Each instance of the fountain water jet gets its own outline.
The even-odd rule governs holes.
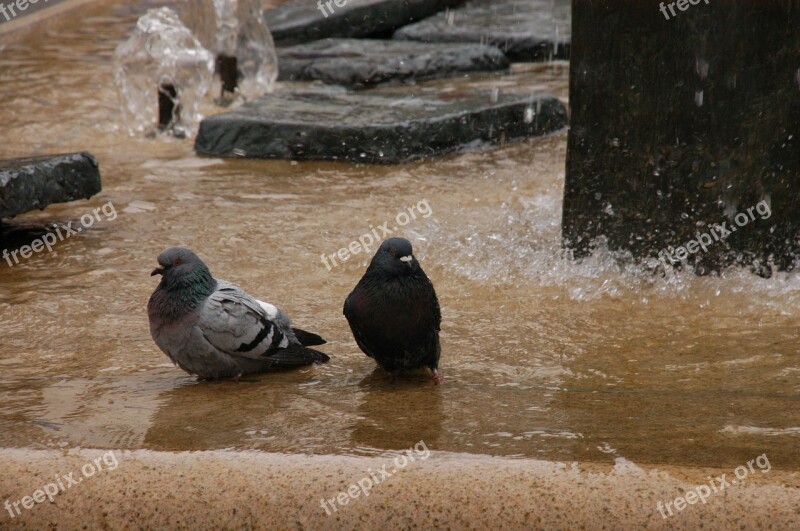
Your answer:
[[[278,75],[278,63],[272,36],[264,18],[261,2],[257,0],[183,0],[176,3],[181,18],[202,44],[216,55],[216,70],[221,80],[221,96],[238,91],[247,97],[253,97],[267,92],[271,92]]]
[[[166,7],[150,10],[138,20],[136,28],[130,38],[118,46],[114,55],[114,72],[125,124],[130,134],[144,133],[149,136],[155,134],[156,130],[167,130],[179,137],[194,132],[201,117],[197,110],[199,102],[209,90],[213,76],[214,64],[213,57],[183,24],[175,12]],[[157,112],[154,102],[159,103]]]

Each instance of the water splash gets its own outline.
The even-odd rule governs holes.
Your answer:
[[[175,3],[181,18],[197,37],[204,46],[215,54],[236,58],[239,77],[238,90],[248,98],[272,91],[278,76],[278,64],[273,38],[264,18],[262,2],[255,0],[184,0]]]
[[[135,30],[129,39],[118,46],[114,54],[114,75],[125,125],[131,135],[144,133],[150,136],[156,132],[158,116],[159,87],[174,86],[176,91],[170,96],[180,111],[180,126],[185,133],[193,134],[201,117],[198,111],[198,104],[210,87],[213,74],[213,57],[200,43],[183,24],[176,13],[168,8],[149,9],[138,21]]]

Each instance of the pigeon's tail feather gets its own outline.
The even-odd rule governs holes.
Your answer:
[[[326,354],[320,351],[315,350],[306,348],[305,350],[311,353],[314,358],[314,363],[320,364],[322,363],[326,363],[330,361],[330,357]]]
[[[294,367],[312,364],[323,363],[330,361],[329,356],[319,351],[302,346],[298,344],[290,344],[289,346],[278,350],[268,358],[273,367]]]
[[[293,328],[292,330],[300,343],[304,346],[314,346],[326,344],[326,340],[325,340],[320,336],[316,334],[297,328]]]

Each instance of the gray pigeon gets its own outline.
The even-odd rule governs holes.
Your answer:
[[[282,311],[273,305],[256,300],[237,286],[214,278],[205,264],[189,249],[175,247],[165,251],[157,258],[159,265],[150,276],[161,275],[162,279],[148,302],[148,312],[152,337],[161,350],[181,369],[202,379],[238,378],[244,374],[261,372],[275,368],[289,368],[330,361],[326,354],[306,347],[326,343],[320,336],[292,327],[289,319]]]

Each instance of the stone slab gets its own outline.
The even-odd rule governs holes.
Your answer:
[[[384,40],[354,39],[325,39],[278,50],[280,80],[301,81],[319,80],[325,83],[357,88],[389,82],[404,82],[448,76],[464,72],[500,70],[509,68],[509,61],[497,47],[477,44],[438,44]]]
[[[443,91],[432,95],[429,90],[410,93],[381,93],[380,89],[364,92],[350,92],[337,87],[323,87],[319,89],[287,90],[265,95],[231,112],[212,116],[202,121],[194,148],[200,154],[229,157],[335,160],[371,163],[398,163],[485,144],[497,144],[512,140],[541,135],[566,127],[567,113],[562,103],[552,95],[545,93],[508,94],[494,90]]]
[[[474,0],[461,7],[442,12],[416,23],[398,29],[394,35],[394,39],[430,42],[468,42],[494,45],[503,50],[511,61],[518,62],[538,61],[556,59],[568,59],[571,39],[571,0]]]
[[[0,218],[11,217],[31,210],[42,209],[51,204],[89,198],[101,191],[101,179],[97,160],[88,152],[74,153],[15,159],[0,160]]]
[[[343,0],[337,1],[344,4],[340,7],[331,1],[332,14],[324,5],[325,15],[320,9],[316,0],[296,0],[265,12],[267,22],[277,46],[288,46],[326,38],[338,38],[388,36],[397,28],[432,15],[447,8],[463,4],[465,0]]]

